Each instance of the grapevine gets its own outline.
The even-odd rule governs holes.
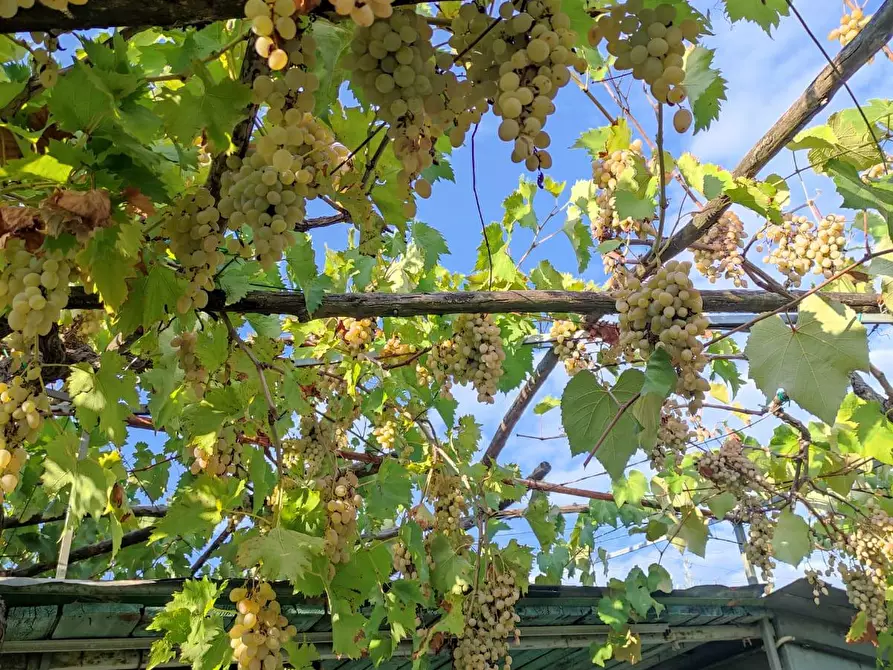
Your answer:
[[[281,649],[283,644],[291,640],[298,632],[281,613],[281,607],[272,588],[268,582],[261,582],[257,585],[235,588],[230,591],[230,599],[236,606],[237,612],[233,626],[229,631],[230,643],[233,650],[232,657],[240,670],[279,670],[285,666]]]
[[[435,378],[448,392],[451,382],[471,383],[478,392],[478,402],[493,403],[499,380],[503,373],[502,365],[505,359],[499,328],[495,323],[491,315],[474,315],[460,314],[454,323],[454,338],[439,343],[433,347],[430,358]]]

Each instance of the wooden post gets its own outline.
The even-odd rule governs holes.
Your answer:
[[[64,531],[61,540],[56,571],[56,579],[65,579],[67,574],[68,564],[74,530],[72,526],[73,521],[71,517],[72,503],[76,494],[74,483],[72,483],[72,488],[64,526]],[[86,457],[89,444],[89,432],[83,431],[81,438],[77,457],[79,462]]]

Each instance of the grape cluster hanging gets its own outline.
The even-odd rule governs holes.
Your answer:
[[[478,402],[493,403],[498,383],[504,372],[503,365],[505,357],[499,326],[495,324],[491,315],[481,315],[459,314],[454,323],[454,338],[433,345],[430,360],[436,381],[444,386],[444,392],[448,392],[452,383],[471,383],[478,392]]]

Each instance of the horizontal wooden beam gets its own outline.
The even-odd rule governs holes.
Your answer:
[[[371,293],[327,294],[312,315],[307,311],[303,293],[296,291],[253,291],[237,302],[227,305],[222,290],[210,293],[207,312],[218,312],[292,315],[303,321],[331,317],[405,317],[467,313],[567,313],[598,316],[616,313],[615,300],[607,292],[522,290],[518,291],[482,291],[403,294]],[[778,309],[790,302],[790,298],[763,291],[745,290],[705,290],[701,292],[705,313],[761,313]],[[880,311],[880,296],[875,294],[853,293],[822,293],[824,297],[843,303],[858,312],[874,313]],[[69,309],[99,309],[101,304],[96,296],[87,294],[77,286],[72,292],[68,305]],[[795,296],[803,292],[792,292]]]

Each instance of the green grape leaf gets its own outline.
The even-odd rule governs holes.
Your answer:
[[[619,507],[627,503],[638,505],[644,497],[648,489],[648,482],[644,474],[637,470],[631,470],[626,478],[622,477],[612,482],[612,488],[615,504]]]
[[[630,615],[630,605],[624,598],[605,595],[601,598],[598,604],[597,613],[602,622],[610,626],[615,630],[621,630],[627,625]]]
[[[115,351],[105,351],[100,356],[98,369],[94,370],[90,364],[80,363],[72,366],[67,382],[69,391],[79,419],[85,427],[92,427],[97,425],[103,434],[116,444],[121,445],[127,437],[126,420],[131,415],[131,409],[139,404],[136,374],[126,369],[126,361]]]
[[[553,409],[560,406],[561,400],[553,396],[548,396],[534,406],[534,414],[538,415],[542,415],[547,413]]]
[[[159,520],[150,538],[150,543],[168,537],[179,536],[207,541],[215,528],[231,510],[238,508],[242,500],[245,482],[236,478],[221,479],[201,474],[191,483],[181,487],[170,504],[166,516]]]
[[[861,448],[861,455],[867,458],[872,458],[889,465],[893,465],[893,424],[885,417],[879,404],[875,402],[860,403],[857,409],[852,413],[847,422],[855,427]]]
[[[849,384],[848,374],[855,370],[867,370],[869,366],[866,331],[850,308],[814,295],[805,299],[800,306],[796,329],[786,325],[779,316],[773,316],[754,325],[745,348],[745,355],[749,361],[750,375],[758,387],[769,399],[774,398],[779,389],[783,389],[794,402],[832,426]]]
[[[166,314],[175,313],[176,304],[179,298],[185,291],[185,282],[177,276],[176,271],[164,265],[153,265],[147,275],[141,276],[132,282],[132,289],[118,311],[118,325],[124,335],[130,334],[140,327],[147,329],[164,319]]]
[[[651,564],[648,569],[647,582],[648,588],[652,593],[658,591],[665,593],[671,593],[673,589],[672,582],[672,578],[669,572],[662,566],[658,564]]]
[[[461,593],[463,588],[471,583],[472,577],[472,565],[452,547],[448,538],[441,534],[434,534],[430,546],[430,555],[434,563],[431,572],[431,582],[437,591],[444,593]]]
[[[180,643],[180,655],[183,660],[190,662],[192,670],[217,670],[230,664],[232,660],[232,650],[229,637],[224,629],[222,619],[216,616],[198,618],[193,619],[190,633],[186,640]]]
[[[85,131],[89,133],[98,126],[100,122],[114,113],[117,107],[114,94],[92,68],[80,62],[76,62],[70,71],[60,78],[53,88],[48,104],[49,110],[55,122],[64,130],[75,133]]]
[[[846,642],[850,644],[864,642],[868,634],[868,612],[864,610],[860,610],[853,619],[850,627],[846,635]]]
[[[548,498],[543,492],[535,491],[532,495],[524,515],[544,551],[548,549],[557,539],[559,532],[559,524],[563,529],[563,518],[556,507],[550,505]]]
[[[117,226],[96,231],[87,245],[77,256],[77,261],[82,268],[88,268],[91,280],[87,286],[97,292],[106,307],[115,310],[121,307],[128,295],[128,279],[136,275],[135,266],[138,259],[136,256],[128,256],[122,253],[121,232]]]
[[[715,165],[701,163],[696,157],[689,153],[684,153],[676,162],[680,172],[689,185],[710,199],[722,194],[726,189],[732,187],[735,180],[729,172]]]
[[[270,580],[284,580],[294,582],[300,581],[311,567],[313,557],[322,554],[324,544],[322,538],[310,536],[302,533],[277,527],[263,535],[259,535],[243,540],[238,549],[237,560],[244,569],[251,569],[257,567],[261,575]]]
[[[25,181],[36,179],[53,181],[61,184],[67,181],[73,169],[71,165],[61,162],[52,156],[48,155],[35,156],[30,155],[21,159],[8,161],[0,167],[0,176],[10,179],[18,177]]]
[[[603,386],[591,372],[583,371],[574,376],[564,390],[561,403],[563,425],[568,438],[572,455],[586,453],[594,447],[618,412],[621,404],[629,400],[641,390],[645,376],[638,370],[625,370],[612,389]],[[635,436],[636,424],[631,412],[626,412],[616,423],[596,453],[596,457],[614,479],[621,477],[629,459],[638,447]]]
[[[503,219],[503,225],[507,230],[511,231],[515,223],[536,233],[538,224],[536,214],[533,207],[533,203],[537,192],[537,186],[535,182],[522,176],[517,190],[511,193],[503,202],[503,208],[505,212]]]
[[[613,645],[609,642],[591,642],[589,648],[589,656],[592,664],[602,668],[606,667],[606,663],[613,657],[614,652]]]
[[[368,514],[377,519],[393,519],[400,508],[407,509],[412,505],[412,482],[409,471],[402,465],[394,459],[385,459],[376,475],[364,481],[363,487],[366,510]]]
[[[712,67],[715,51],[698,46],[686,52],[684,65],[685,73],[684,86],[688,95],[694,118],[694,128],[696,133],[709,127],[713,122],[719,118],[721,103],[727,99],[726,90],[726,81],[721,75],[720,71]]]
[[[442,234],[437,230],[426,224],[419,222],[413,222],[411,228],[411,233],[413,238],[421,249],[424,260],[424,264],[423,268],[424,272],[428,272],[438,265],[442,256],[450,254],[447,244]]]
[[[838,192],[843,198],[842,207],[859,210],[868,209],[876,210],[886,222],[888,234],[893,239],[893,183],[874,183],[868,184],[862,181],[861,177],[855,167],[839,160],[834,159],[827,162],[826,167],[834,182]]]
[[[733,494],[729,492],[725,492],[718,495],[711,495],[705,502],[707,506],[717,519],[722,519],[737,505],[737,500]]]
[[[644,380],[641,390],[642,395],[653,394],[665,399],[676,388],[677,376],[671,360],[665,349],[661,348],[652,353],[646,366]]]
[[[789,15],[789,9],[786,0],[724,0],[728,18],[733,22],[744,20],[755,23],[761,27],[767,34],[771,34],[772,29],[779,25],[781,17]]]
[[[809,526],[803,518],[786,509],[780,514],[771,542],[773,555],[778,560],[792,565],[796,567],[810,552],[811,547]]]
[[[671,543],[682,551],[686,549],[701,557],[705,556],[708,531],[707,523],[694,508],[689,508],[682,511],[682,515],[675,529],[670,530]]]
[[[621,220],[628,218],[640,220],[653,218],[655,214],[655,208],[656,204],[653,198],[649,197],[643,197],[624,188],[620,188],[615,191],[615,205],[617,214]]]
[[[47,442],[44,463],[44,470],[41,480],[48,494],[52,496],[58,495],[64,488],[71,487],[68,503],[72,517],[76,521],[88,515],[97,518],[101,517],[107,509],[109,492],[115,481],[114,473],[105,469],[92,457],[79,458],[79,439],[75,433],[64,432]]]
[[[146,663],[146,670],[152,670],[161,665],[165,664],[175,657],[173,645],[167,638],[161,638],[154,641],[151,646],[149,655]]]
[[[333,648],[336,654],[358,659],[366,647],[364,629],[368,620],[362,614],[353,611],[346,601],[330,598]]]
[[[314,667],[313,662],[319,659],[319,654],[314,644],[310,643],[306,644],[299,644],[295,640],[291,640],[281,645],[288,655],[288,663],[296,670],[310,670]]]

